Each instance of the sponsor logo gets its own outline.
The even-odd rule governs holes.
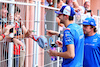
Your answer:
[[[92,40],[94,41],[92,42],[97,42],[97,38]]]
[[[94,44],[91,44],[87,43],[83,45],[87,45],[94,46]]]
[[[91,25],[94,25],[93,21],[92,23],[91,21]]]
[[[88,20],[84,20],[84,22],[88,22]]]

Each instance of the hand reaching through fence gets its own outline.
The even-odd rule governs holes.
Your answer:
[[[55,31],[51,30],[47,30],[47,35],[50,36],[55,35],[59,35],[59,33]]]
[[[24,50],[24,44],[19,40],[15,38],[12,38],[12,40],[18,49],[19,49],[19,45],[23,46],[22,47],[22,50]]]
[[[31,36],[33,31],[32,30],[28,30],[25,34],[25,37],[28,38]]]
[[[9,35],[10,32],[9,32],[11,28],[15,27],[11,25],[6,25],[8,26],[4,27],[3,33],[6,35],[4,36]]]

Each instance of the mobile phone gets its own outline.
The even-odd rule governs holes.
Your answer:
[[[91,12],[91,10],[87,10],[87,12]]]
[[[13,28],[12,28],[8,31],[11,33],[13,33]]]

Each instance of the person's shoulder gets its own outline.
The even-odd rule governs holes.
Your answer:
[[[69,26],[73,28],[71,28],[71,32],[75,34],[76,33],[81,33],[79,34],[83,33],[83,31],[82,27],[75,23],[71,26]]]
[[[65,30],[72,31],[74,30],[76,25],[73,23],[74,24],[70,24]]]
[[[70,30],[70,28],[66,28],[65,30],[64,28],[64,33],[66,34],[70,33],[71,28]]]
[[[96,37],[99,43],[100,43],[100,34],[97,34],[96,32]]]
[[[73,29],[82,29],[81,26],[77,25],[79,24],[73,23],[74,24],[70,25],[70,28]]]
[[[100,34],[97,33],[92,37],[98,39],[100,42]]]
[[[100,34],[97,34],[96,32],[97,37],[100,39]]]
[[[65,31],[68,30],[70,30],[70,28],[66,28]]]
[[[69,25],[65,30],[67,31],[74,32],[78,30],[82,30],[81,26],[77,25],[79,24],[73,23]]]

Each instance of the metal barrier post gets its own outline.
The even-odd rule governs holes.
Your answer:
[[[37,31],[36,29],[37,33],[38,37],[40,34],[40,18],[41,14],[40,16],[41,10],[41,6],[40,8],[41,2],[39,0],[37,3],[37,9],[38,7],[37,12]],[[38,63],[39,51],[39,46],[37,44],[36,47],[37,45],[36,50],[36,57],[37,55],[36,61],[36,63],[39,67]]]
[[[8,59],[9,59],[8,62],[8,67],[14,67],[12,66],[13,62],[13,42],[9,42],[9,46]],[[10,4],[9,7],[9,12],[10,12],[12,17],[14,18],[14,4]],[[13,37],[13,35],[14,37],[13,32],[8,36]],[[12,19],[11,22],[12,24],[14,21],[14,19]],[[9,1],[13,1],[15,0],[11,0]]]
[[[40,32],[39,28],[40,30],[40,9],[41,11],[40,6],[41,5],[40,1],[36,1],[35,5],[36,3],[35,10],[35,26],[34,24],[35,29],[34,27],[35,31],[38,31],[34,33],[38,35],[39,35],[39,30]],[[38,66],[38,48],[39,48],[36,42],[34,44],[34,48],[33,53],[34,51],[33,60],[33,67],[36,66],[34,67]]]

